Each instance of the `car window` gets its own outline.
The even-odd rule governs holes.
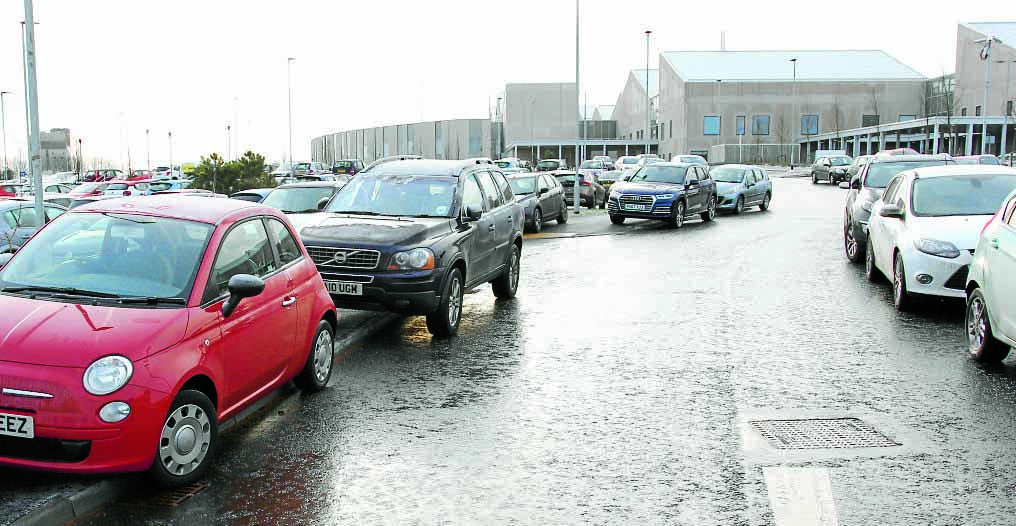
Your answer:
[[[51,221],[56,218],[63,214],[66,211],[58,207],[46,206],[45,211],[47,221]]]
[[[488,209],[489,210],[496,208],[502,204],[502,200],[500,192],[489,173],[484,171],[476,174],[479,182],[484,194]]]
[[[280,265],[284,266],[299,259],[303,255],[297,243],[287,227],[280,220],[273,218],[267,218],[268,229],[273,243],[279,256]]]
[[[1001,218],[1001,222],[1008,224],[1012,226],[1013,223],[1011,221],[1013,213],[1013,208],[1016,207],[1016,199],[1012,199],[1004,204],[1002,208]]]
[[[463,184],[463,188],[462,209],[464,210],[470,207],[479,210],[484,210],[484,200],[478,184],[473,175],[465,177]]]
[[[36,228],[40,226],[40,222],[36,213],[35,207],[29,207],[22,207],[14,211],[17,226],[23,228]]]
[[[276,270],[276,264],[265,228],[261,220],[254,219],[243,222],[231,229],[222,241],[207,284],[204,302],[210,301],[221,296],[228,294],[228,282],[233,275],[248,274],[263,278]]]
[[[1009,203],[1008,216],[1004,221],[1010,226],[1016,228],[1016,197]]]
[[[898,176],[891,180],[882,197],[883,201],[888,204],[895,204],[897,196],[897,191],[901,183],[902,178]]]
[[[711,177],[710,176],[709,170],[700,167],[698,170],[700,175],[700,180],[705,182],[709,181]]]
[[[546,175],[541,175],[539,178],[539,190],[547,189],[549,191],[553,187],[553,183],[551,182],[552,178]]]
[[[9,210],[0,215],[4,223],[11,229],[17,228],[17,221],[13,210]]]
[[[501,191],[504,202],[508,203],[514,201],[514,196],[510,184],[502,173],[498,172],[492,172],[494,179]]]

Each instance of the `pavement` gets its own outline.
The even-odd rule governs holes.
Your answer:
[[[306,524],[562,524],[815,525],[1012,524],[1015,510],[1016,359],[997,366],[979,366],[965,355],[962,302],[928,300],[914,313],[895,313],[888,284],[866,282],[862,268],[844,260],[841,232],[844,189],[794,178],[775,179],[772,210],[720,216],[711,224],[692,220],[676,231],[646,222],[627,221],[615,234],[525,240],[520,291],[516,299],[496,302],[486,285],[466,297],[460,335],[450,339],[431,338],[421,317],[404,318],[375,333],[337,364],[329,389],[315,395],[294,395],[227,435],[202,489],[172,507],[163,494],[146,487],[77,519],[77,525]],[[572,228],[585,232],[605,217],[584,213]],[[4,497],[19,484],[2,475]],[[32,475],[55,486],[62,478]]]

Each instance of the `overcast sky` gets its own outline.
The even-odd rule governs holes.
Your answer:
[[[286,57],[293,57],[293,150],[296,158],[308,158],[310,139],[325,132],[416,121],[487,116],[489,101],[509,82],[549,82],[574,80],[574,2],[554,0],[311,1],[145,0],[36,0],[39,105],[41,128],[66,127],[83,140],[85,155],[126,160],[128,143],[135,165],[145,163],[145,130],[150,128],[152,164],[168,159],[168,131],[173,130],[174,161],[198,160],[199,155],[227,149],[226,124],[235,120],[237,142],[279,161],[287,150]],[[755,1],[699,2],[582,0],[582,85],[590,103],[613,104],[631,68],[643,67],[645,59],[644,29],[652,29],[652,68],[660,50],[718,50],[721,30],[726,30],[728,50],[785,49],[882,49],[930,77],[954,70],[957,22],[1016,20],[1016,2],[999,0],[939,9],[930,1]],[[12,156],[25,147],[24,92],[20,29],[24,14],[21,0],[0,2],[0,89],[16,93],[6,96],[8,153]]]

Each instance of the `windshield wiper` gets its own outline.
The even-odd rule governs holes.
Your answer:
[[[331,213],[341,214],[364,215],[375,216],[382,215],[381,213],[368,211],[351,211],[346,210],[342,211],[336,211]]]
[[[18,286],[14,287],[7,287],[0,289],[0,292],[16,293],[27,292],[35,292],[59,294],[101,298],[120,298],[117,294],[79,289],[72,287],[25,286]]]
[[[311,213],[315,213],[320,212],[320,210],[316,208],[312,208],[310,209],[306,209],[298,211],[288,211],[284,213],[296,214]]]
[[[123,297],[118,299],[119,302],[123,304],[139,304],[156,305],[160,304],[179,305],[186,305],[186,299],[178,297],[150,297],[139,296],[137,297]]]
[[[139,219],[124,217],[108,212],[103,212],[102,215],[113,218],[132,222],[138,224],[153,224],[157,222],[152,220]]]

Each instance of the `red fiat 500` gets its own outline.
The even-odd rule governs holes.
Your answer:
[[[96,473],[148,470],[159,484],[175,486],[191,483],[206,472],[218,444],[218,426],[292,378],[305,391],[321,391],[331,377],[336,312],[317,270],[283,214],[268,207],[230,199],[194,200],[169,197],[104,200],[75,209],[44,227],[17,254],[0,258],[0,432],[0,464],[63,472]]]

